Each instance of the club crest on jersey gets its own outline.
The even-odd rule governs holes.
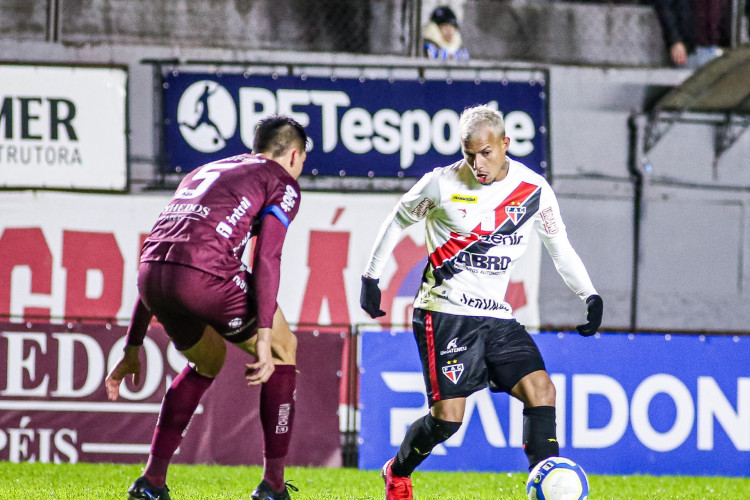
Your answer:
[[[505,211],[509,218],[510,218],[514,225],[517,225],[520,219],[525,215],[526,211],[526,207],[518,204],[518,202],[514,202],[509,205],[505,207]]]
[[[464,363],[459,363],[455,360],[449,361],[447,365],[442,367],[442,372],[452,383],[457,384],[464,370]]]

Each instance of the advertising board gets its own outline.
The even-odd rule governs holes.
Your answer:
[[[546,92],[544,79],[520,80],[499,79],[491,80],[371,79],[361,78],[200,73],[173,72],[164,77],[164,100],[168,170],[174,172],[187,172],[205,163],[251,149],[255,125],[262,118],[271,114],[287,114],[305,126],[312,143],[312,150],[325,160],[311,167],[312,175],[376,177],[418,177],[434,168],[450,164],[460,159],[459,114],[466,107],[478,104],[489,104],[504,113],[507,134],[511,140],[508,154],[541,174],[548,162],[547,139]]]
[[[585,339],[576,333],[542,332],[533,336],[542,353],[557,393],[557,433],[561,455],[577,461],[590,474],[700,475],[745,476],[750,465],[750,368],[746,362],[750,354],[750,341],[747,337],[608,333]],[[361,339],[361,423],[359,467],[375,470],[394,455],[409,425],[428,411],[417,347],[411,332],[364,332]],[[463,424],[457,433],[436,448],[420,469],[430,470],[527,471],[528,462],[522,448],[523,404],[505,394],[494,394],[486,389],[469,397]]]
[[[0,65],[0,188],[38,188],[84,190],[123,191],[128,187],[126,106],[127,98],[127,73],[125,69],[113,67],[71,67],[15,65]]]
[[[142,370],[140,386],[134,386],[128,378],[122,383],[119,401],[107,401],[103,378],[120,357],[125,341],[125,328],[112,323],[75,321],[58,324],[43,321],[11,322],[1,321],[0,326],[0,425],[0,460],[51,463],[100,462],[145,463],[150,447],[151,438],[165,391],[188,362],[175,349],[159,324],[152,324],[141,354]],[[216,463],[228,465],[262,464],[263,443],[259,414],[260,387],[247,387],[244,376],[245,364],[250,358],[239,349],[229,348],[223,369],[202,399],[175,458],[176,463]],[[338,407],[341,355],[344,339],[336,335],[315,335],[311,332],[297,332],[299,348],[306,355],[298,360],[297,395],[294,422],[298,429],[313,427],[321,431],[311,434],[301,431],[293,433],[288,463],[302,465],[341,466]]]

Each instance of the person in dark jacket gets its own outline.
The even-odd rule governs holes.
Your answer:
[[[655,9],[661,25],[664,39],[671,61],[675,66],[696,69],[724,53],[721,47],[729,46],[729,25],[728,4],[727,0],[653,0]]]

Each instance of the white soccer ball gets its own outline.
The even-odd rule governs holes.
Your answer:
[[[537,464],[529,474],[526,485],[526,490],[529,500],[588,500],[589,486],[587,477],[583,469],[573,461],[562,457],[550,457]]]

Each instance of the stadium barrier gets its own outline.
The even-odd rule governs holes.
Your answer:
[[[601,333],[591,338],[582,338],[575,332],[544,331],[534,335],[557,391],[557,433],[561,454],[583,465],[588,473],[599,474],[745,476],[750,465],[750,368],[746,362],[750,354],[750,336],[733,334]],[[395,453],[410,423],[427,412],[427,402],[417,348],[411,331],[386,331],[364,330],[360,333],[361,356],[359,468],[376,470]],[[528,465],[522,449],[522,403],[504,394],[494,394],[486,389],[469,397],[462,428],[436,450],[422,466],[424,470],[524,471]],[[460,382],[461,369],[457,371],[453,364],[452,379]]]
[[[544,331],[533,334],[546,360],[548,370],[557,389],[557,423],[561,454],[577,461],[593,474],[656,474],[743,476],[750,464],[750,369],[745,361],[750,353],[750,336],[685,333],[602,333],[588,340],[570,332]],[[148,453],[150,438],[165,390],[187,361],[170,344],[159,323],[152,323],[144,345],[142,383],[137,387],[125,381],[119,402],[107,401],[103,384],[107,372],[119,357],[125,339],[125,325],[100,319],[5,318],[0,320],[0,404],[0,460],[51,463],[102,462],[143,463]],[[409,425],[428,410],[418,355],[410,328],[376,325],[299,325],[293,327],[299,340],[297,406],[289,464],[376,469],[393,455]],[[202,402],[175,459],[177,463],[262,464],[262,438],[258,415],[258,389],[244,385],[244,353],[230,348],[224,368]],[[519,401],[485,390],[469,397],[464,424],[457,434],[435,449],[424,470],[522,471],[527,467],[521,444],[523,420]]]
[[[152,323],[143,348],[141,383],[137,388],[128,380],[124,381],[118,402],[107,401],[103,382],[108,371],[118,360],[125,342],[126,327],[104,320],[8,320],[0,320],[0,358],[5,368],[0,371],[0,460],[51,463],[102,462],[143,463],[147,457],[152,434],[164,393],[175,376],[183,369],[187,362],[176,350],[158,323]],[[340,387],[349,387],[342,373],[342,362],[347,362],[351,336],[342,331],[326,334],[319,329],[297,329],[299,353],[295,431],[288,460],[290,464],[337,467],[342,465],[342,442],[339,436],[339,407]],[[246,386],[243,367],[248,357],[238,349],[229,348],[223,369],[199,406],[175,458],[176,463],[261,464],[263,444],[258,412],[259,388]]]

